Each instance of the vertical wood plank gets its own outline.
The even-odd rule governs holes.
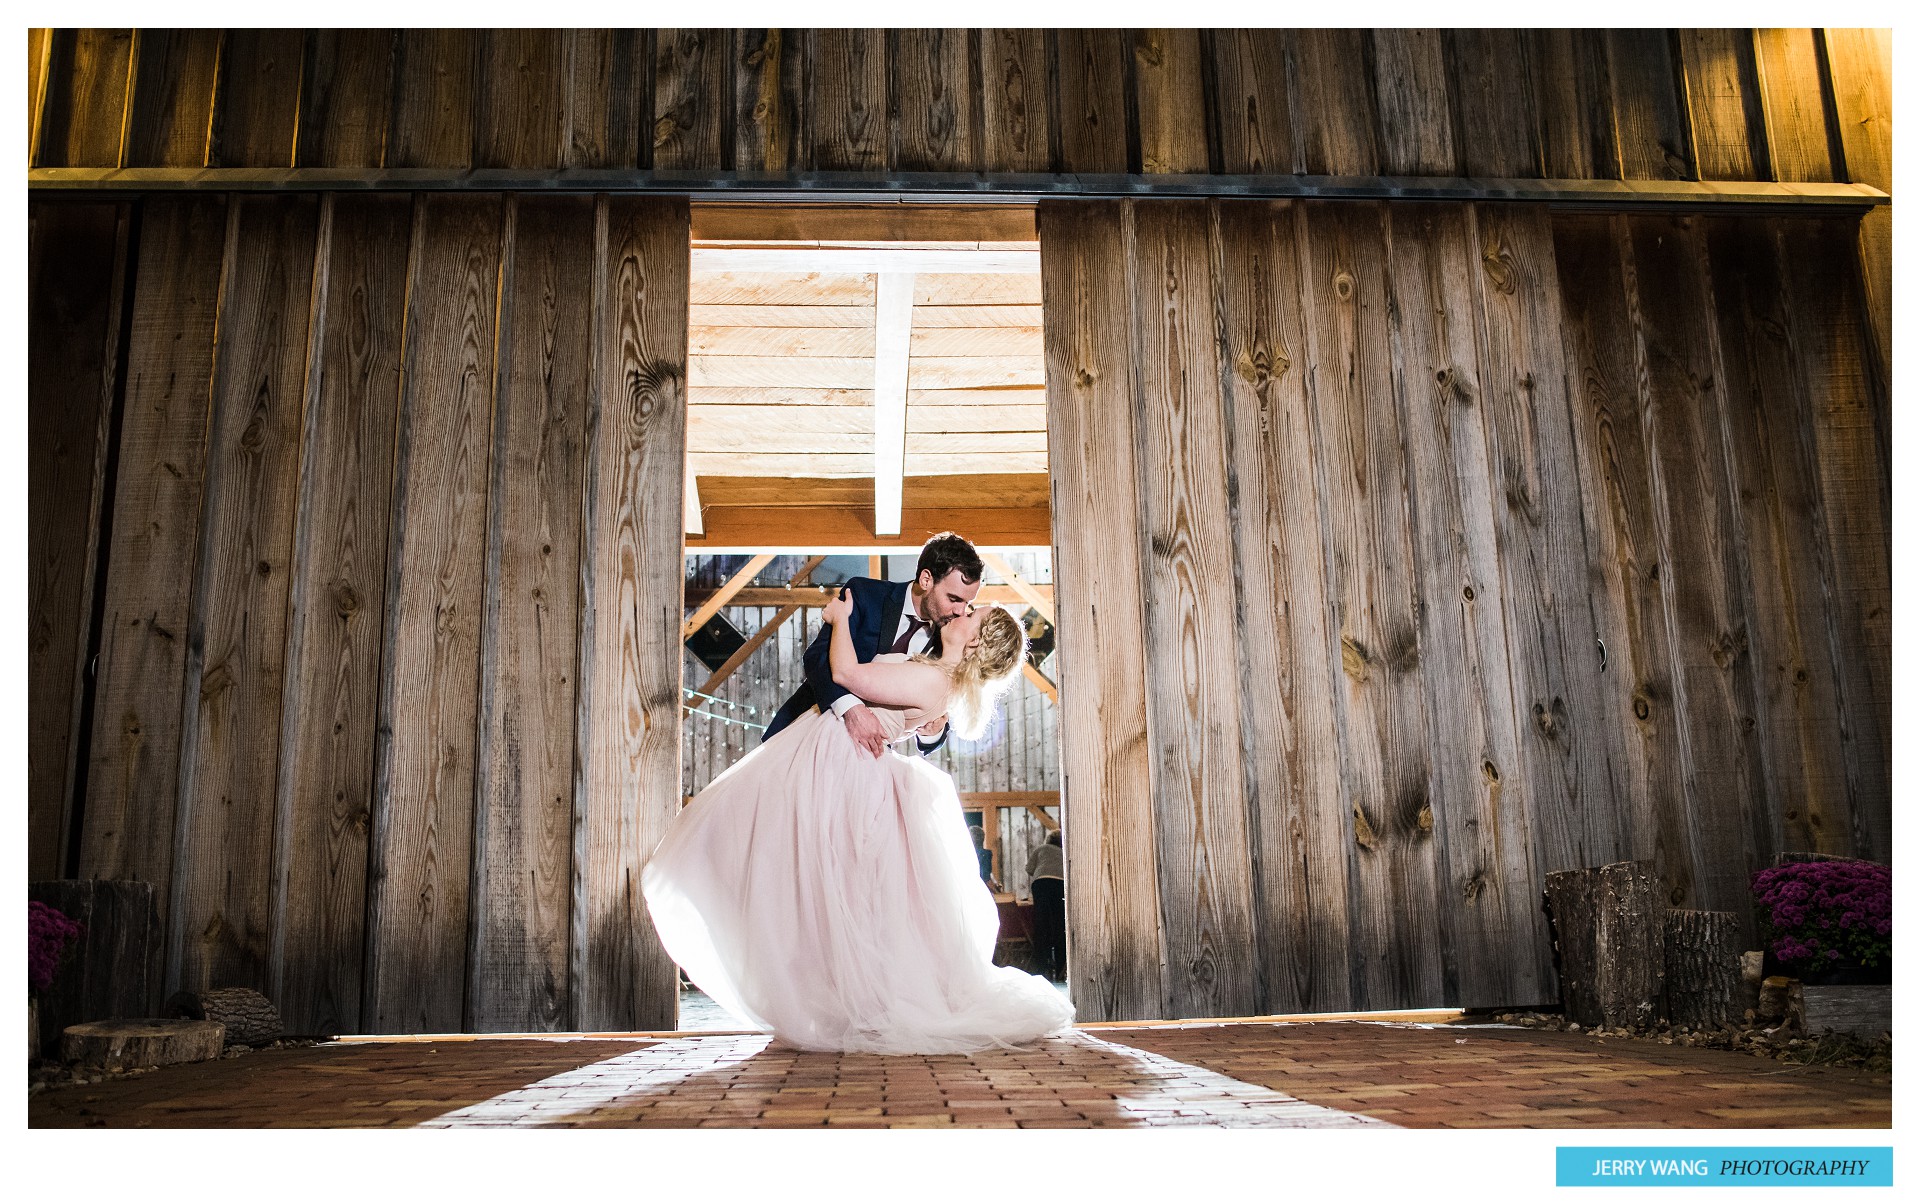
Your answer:
[[[1203,45],[1208,45],[1221,156],[1220,170],[1228,174],[1292,174],[1298,169],[1288,85],[1289,31],[1274,29],[1203,30]]]
[[[1692,141],[1670,29],[1609,29],[1605,34],[1614,113],[1623,179],[1699,179],[1692,151]]]
[[[221,31],[213,29],[143,29],[136,32],[133,94],[128,119],[126,165],[130,167],[198,167],[207,165],[216,73],[221,57]]]
[[[1224,634],[1236,628],[1233,585],[1217,568],[1232,559],[1226,475],[1208,212],[1204,201],[1145,204],[1134,209],[1135,386],[1140,422],[1142,516],[1149,553],[1145,564],[1147,696],[1151,771],[1171,1005],[1179,1016],[1248,1014],[1256,1009],[1253,898],[1242,772],[1237,649]]]
[[[973,86],[970,41],[965,29],[901,29],[891,31],[888,61],[891,74],[890,95],[897,122],[894,162],[899,171],[975,171],[980,155],[974,138],[976,93]]]
[[[394,98],[384,166],[465,168],[473,166],[481,31],[472,29],[405,29],[400,32],[394,58]]]
[[[1370,48],[1365,30],[1316,28],[1292,30],[1289,75],[1292,85],[1290,103],[1302,170],[1309,175],[1379,175],[1380,157],[1376,141],[1378,121],[1372,89],[1372,71],[1369,65]]]
[[[671,1029],[675,1021],[676,969],[658,942],[639,889],[639,871],[679,809],[683,493],[689,242],[689,218],[685,200],[620,197],[597,202],[593,381],[589,402],[582,563],[577,771],[574,792],[571,998],[575,1028]]]
[[[308,411],[296,535],[275,837],[275,898],[271,994],[289,1031],[330,1034],[360,1030],[368,861],[395,445],[412,208],[410,197],[329,197],[324,212],[316,303],[318,327],[307,383]]]
[[[198,991],[225,984],[267,988],[272,935],[270,887],[294,517],[298,480],[318,217],[317,198],[297,196],[242,197],[231,214],[220,306],[199,562],[187,642],[173,900],[168,929],[168,988]]]
[[[1769,160],[1754,44],[1749,30],[1723,29],[1683,29],[1678,32],[1700,178],[1711,180],[1753,180],[1773,178]]]
[[[1455,205],[1391,206],[1388,268],[1396,414],[1404,433],[1414,585],[1421,651],[1418,687],[1424,699],[1438,848],[1441,852],[1436,901],[1452,933],[1454,957],[1445,981],[1450,1001],[1465,1007],[1510,1005],[1553,998],[1556,988],[1534,861],[1529,797],[1523,785],[1518,748],[1520,722],[1508,686],[1510,667],[1500,604],[1500,561],[1473,315],[1473,263],[1466,209]]]
[[[1199,31],[1190,29],[1134,30],[1132,36],[1141,151],[1141,170],[1145,173],[1206,173],[1209,169],[1208,138]]]
[[[80,877],[151,881],[162,925],[166,922],[172,875],[186,640],[199,534],[215,326],[225,245],[226,201],[221,197],[157,197],[144,201],[114,499],[80,861]]]
[[[1343,670],[1332,689],[1350,817],[1349,923],[1357,1007],[1368,1009],[1438,1005],[1443,996],[1443,961],[1452,955],[1449,912],[1437,908],[1435,869],[1439,857],[1420,671],[1424,663],[1411,569],[1404,459],[1394,406],[1387,315],[1384,206],[1315,205],[1302,213],[1304,295],[1307,305],[1308,387],[1316,419],[1313,433],[1327,542],[1328,620]]]
[[[1062,29],[1050,32],[1054,65],[1054,124],[1058,141],[1057,170],[1070,173],[1123,173],[1129,170],[1127,103],[1127,74],[1130,55],[1125,32],[1117,29]]]
[[[1505,29],[1459,29],[1445,32],[1447,53],[1456,101],[1456,118],[1466,176],[1501,178],[1540,177],[1543,169],[1528,31]],[[1554,81],[1557,89],[1566,89],[1575,81],[1561,79]]]
[[[587,197],[509,198],[511,256],[505,265],[500,336],[502,366],[496,403],[481,677],[479,772],[474,874],[474,928],[468,1009],[473,1030],[544,1031],[565,1028],[571,867],[572,786],[583,440],[589,375],[590,295],[577,284],[592,273],[594,203]]]
[[[1621,800],[1630,797],[1621,724],[1606,706],[1590,589],[1598,570],[1589,559],[1560,335],[1562,326],[1549,218],[1541,209],[1479,204],[1474,209],[1480,270],[1474,273],[1486,427],[1502,559],[1501,591],[1511,656],[1512,692],[1526,730],[1521,742],[1522,778],[1536,835],[1536,862],[1542,872],[1619,861],[1632,847]]]
[[[1670,561],[1663,553],[1650,438],[1652,428],[1629,303],[1620,218],[1566,213],[1553,219],[1554,249],[1564,316],[1569,382],[1589,538],[1605,571],[1593,590],[1609,664],[1603,675],[1605,717],[1629,733],[1624,776],[1629,785],[1623,813],[1632,823],[1635,855],[1651,857],[1668,906],[1697,906],[1695,823],[1686,785],[1688,768],[1668,621],[1668,596],[1677,574],[1699,568]]]
[[[1527,56],[1539,130],[1543,176],[1552,179],[1621,179],[1621,165],[1604,31],[1587,29],[1538,29],[1527,31]]]
[[[649,106],[652,30],[562,30],[565,66],[562,165],[566,167],[648,167],[650,138],[643,135]]]
[[[85,752],[80,731],[108,453],[119,373],[118,346],[122,323],[129,215],[126,202],[35,204],[29,229],[27,461],[28,872],[31,881],[66,877],[77,764]]]
[[[566,109],[568,86],[566,31],[550,29],[494,29],[483,31],[475,157],[475,166],[531,169],[560,167],[563,145],[566,139]]]
[[[1844,156],[1845,179],[1868,184],[1890,194],[1893,190],[1892,149],[1892,30],[1884,29],[1828,29],[1823,31],[1834,105]],[[1891,380],[1892,213],[1890,205],[1872,210],[1861,220],[1858,245],[1882,390]]]
[[[734,31],[735,127],[735,170],[781,172],[795,169],[803,160],[799,140],[803,132],[801,79],[805,39],[800,30],[750,29]]]
[[[122,167],[125,118],[134,31],[127,29],[53,29],[51,37],[44,104],[34,167]]]
[[[295,160],[296,167],[366,168],[384,166],[392,111],[393,81],[399,33],[388,29],[314,29],[308,41]]]
[[[27,66],[28,90],[27,144],[30,163],[39,163],[39,143],[42,121],[47,98],[49,74],[49,60],[54,30],[44,27],[30,27],[28,31]]]
[[[1243,758],[1254,873],[1262,1013],[1350,1010],[1354,1004],[1349,971],[1348,807],[1341,777],[1331,687],[1322,533],[1315,479],[1295,214],[1287,202],[1243,202],[1216,205],[1222,339],[1220,348],[1231,453],[1229,480],[1235,579],[1239,584],[1236,621]]]
[[[1763,799],[1754,731],[1750,650],[1737,540],[1720,431],[1720,373],[1695,218],[1649,215],[1626,219],[1631,253],[1629,303],[1635,321],[1660,519],[1662,562],[1668,567],[1667,613],[1687,774],[1688,800],[1695,827],[1697,904],[1701,908],[1745,913],[1751,871],[1770,865],[1777,840]]]
[[[1765,133],[1773,179],[1785,182],[1831,182],[1836,178],[1829,148],[1827,113],[1823,93],[1820,35],[1815,29],[1791,29],[1757,29],[1752,31],[1765,123]]]
[[[1052,168],[1051,144],[1053,127],[1051,79],[1048,68],[1046,34],[1038,29],[995,29],[979,31],[982,89],[979,102],[982,130],[979,170],[994,172],[1044,172]]]
[[[1454,120],[1442,32],[1430,29],[1376,29],[1371,31],[1375,93],[1377,99],[1381,169],[1389,174],[1447,176],[1460,174],[1459,157],[1455,150]],[[1468,146],[1476,145],[1491,133],[1485,126],[1476,125]]]
[[[1827,633],[1831,622],[1823,530],[1824,507],[1807,423],[1795,391],[1784,282],[1770,226],[1757,218],[1707,221],[1704,231],[1718,326],[1726,406],[1721,416],[1734,470],[1731,482],[1747,547],[1758,718],[1757,737],[1767,775],[1766,799],[1782,827],[1782,852],[1855,853],[1841,701]]]
[[[815,170],[844,171],[891,171],[886,30],[816,29],[808,32],[805,62],[808,165]]]
[[[221,51],[209,163],[225,167],[284,167],[293,166],[305,51],[305,32],[297,29],[227,29]]]
[[[1834,657],[1840,673],[1844,738],[1859,855],[1883,859],[1889,856],[1891,726],[1890,454],[1880,417],[1885,401],[1874,375],[1868,322],[1860,300],[1860,284],[1848,254],[1854,235],[1847,222],[1779,222],[1775,227],[1786,277],[1785,304],[1803,411],[1812,430],[1824,507],[1826,543],[1831,560]]]
[[[415,213],[388,571],[370,851],[367,948],[362,1024],[370,1032],[463,1030],[474,796],[478,667],[503,202],[496,196],[425,196]]]
[[[1072,827],[1069,855],[1072,994],[1082,1018],[1158,1017],[1169,1013],[1162,981],[1162,929],[1157,874],[1142,869],[1154,862],[1155,828],[1150,776],[1142,591],[1144,535],[1139,508],[1127,269],[1128,209],[1118,202],[1042,203],[1037,212],[1046,331],[1051,504],[1054,517],[1059,677],[1061,708],[1063,820]]]
[[[723,166],[723,137],[728,105],[726,68],[730,38],[725,30],[669,29],[656,31],[652,143],[653,165],[656,169],[717,170]]]

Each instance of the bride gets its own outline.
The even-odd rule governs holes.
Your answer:
[[[662,944],[695,984],[728,1010],[800,1049],[886,1053],[955,1053],[1022,1044],[1069,1026],[1073,1007],[1045,979],[990,962],[998,930],[997,905],[983,882],[952,779],[917,756],[866,755],[831,711],[809,711],[712,781],[680,814],[642,872],[643,891]],[[1025,633],[1009,610],[987,605],[946,621],[939,656],[884,654],[861,664],[849,633],[850,595],[844,590],[822,613],[832,626],[830,660],[834,681],[866,702],[894,743],[945,717],[962,737],[977,738],[1026,655]]]

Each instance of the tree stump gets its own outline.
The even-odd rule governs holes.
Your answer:
[[[118,1019],[77,1024],[64,1029],[62,1048],[66,1061],[103,1069],[132,1069],[206,1060],[218,1057],[224,1049],[224,1026],[213,1021],[147,1019]]]
[[[1659,1018],[1664,1000],[1664,905],[1655,886],[1653,862],[1633,861],[1547,874],[1545,885],[1561,979],[1563,1009],[1568,1018],[1585,1025],[1640,1027]]]
[[[216,1021],[224,1026],[227,1046],[242,1044],[255,1046],[268,1044],[282,1035],[282,1022],[274,1004],[256,991],[242,987],[228,987],[200,993],[180,992],[169,999],[164,1012],[170,1017]]]
[[[1733,1021],[1738,1016],[1737,1001],[1741,972],[1737,916],[1730,912],[1671,910],[1665,914],[1664,955],[1667,1018],[1675,1024],[1691,1027],[1717,1027]]]

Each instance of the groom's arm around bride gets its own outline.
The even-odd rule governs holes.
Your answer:
[[[848,630],[861,663],[887,651],[939,651],[939,626],[949,617],[965,613],[979,590],[984,566],[972,545],[955,534],[942,533],[923,546],[914,582],[887,582],[856,576],[845,585],[854,602]],[[838,712],[856,743],[877,757],[886,747],[884,729],[863,702],[833,681],[829,658],[831,628],[824,625],[805,653],[806,682],[780,707],[763,738],[768,740],[814,706]],[[943,719],[935,738],[916,737],[920,753],[927,754],[945,743],[947,732]]]

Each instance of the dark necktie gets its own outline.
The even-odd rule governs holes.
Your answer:
[[[907,619],[908,624],[906,629],[895,642],[890,650],[894,653],[907,653],[912,638],[916,631],[928,625],[925,621],[910,614]]]

